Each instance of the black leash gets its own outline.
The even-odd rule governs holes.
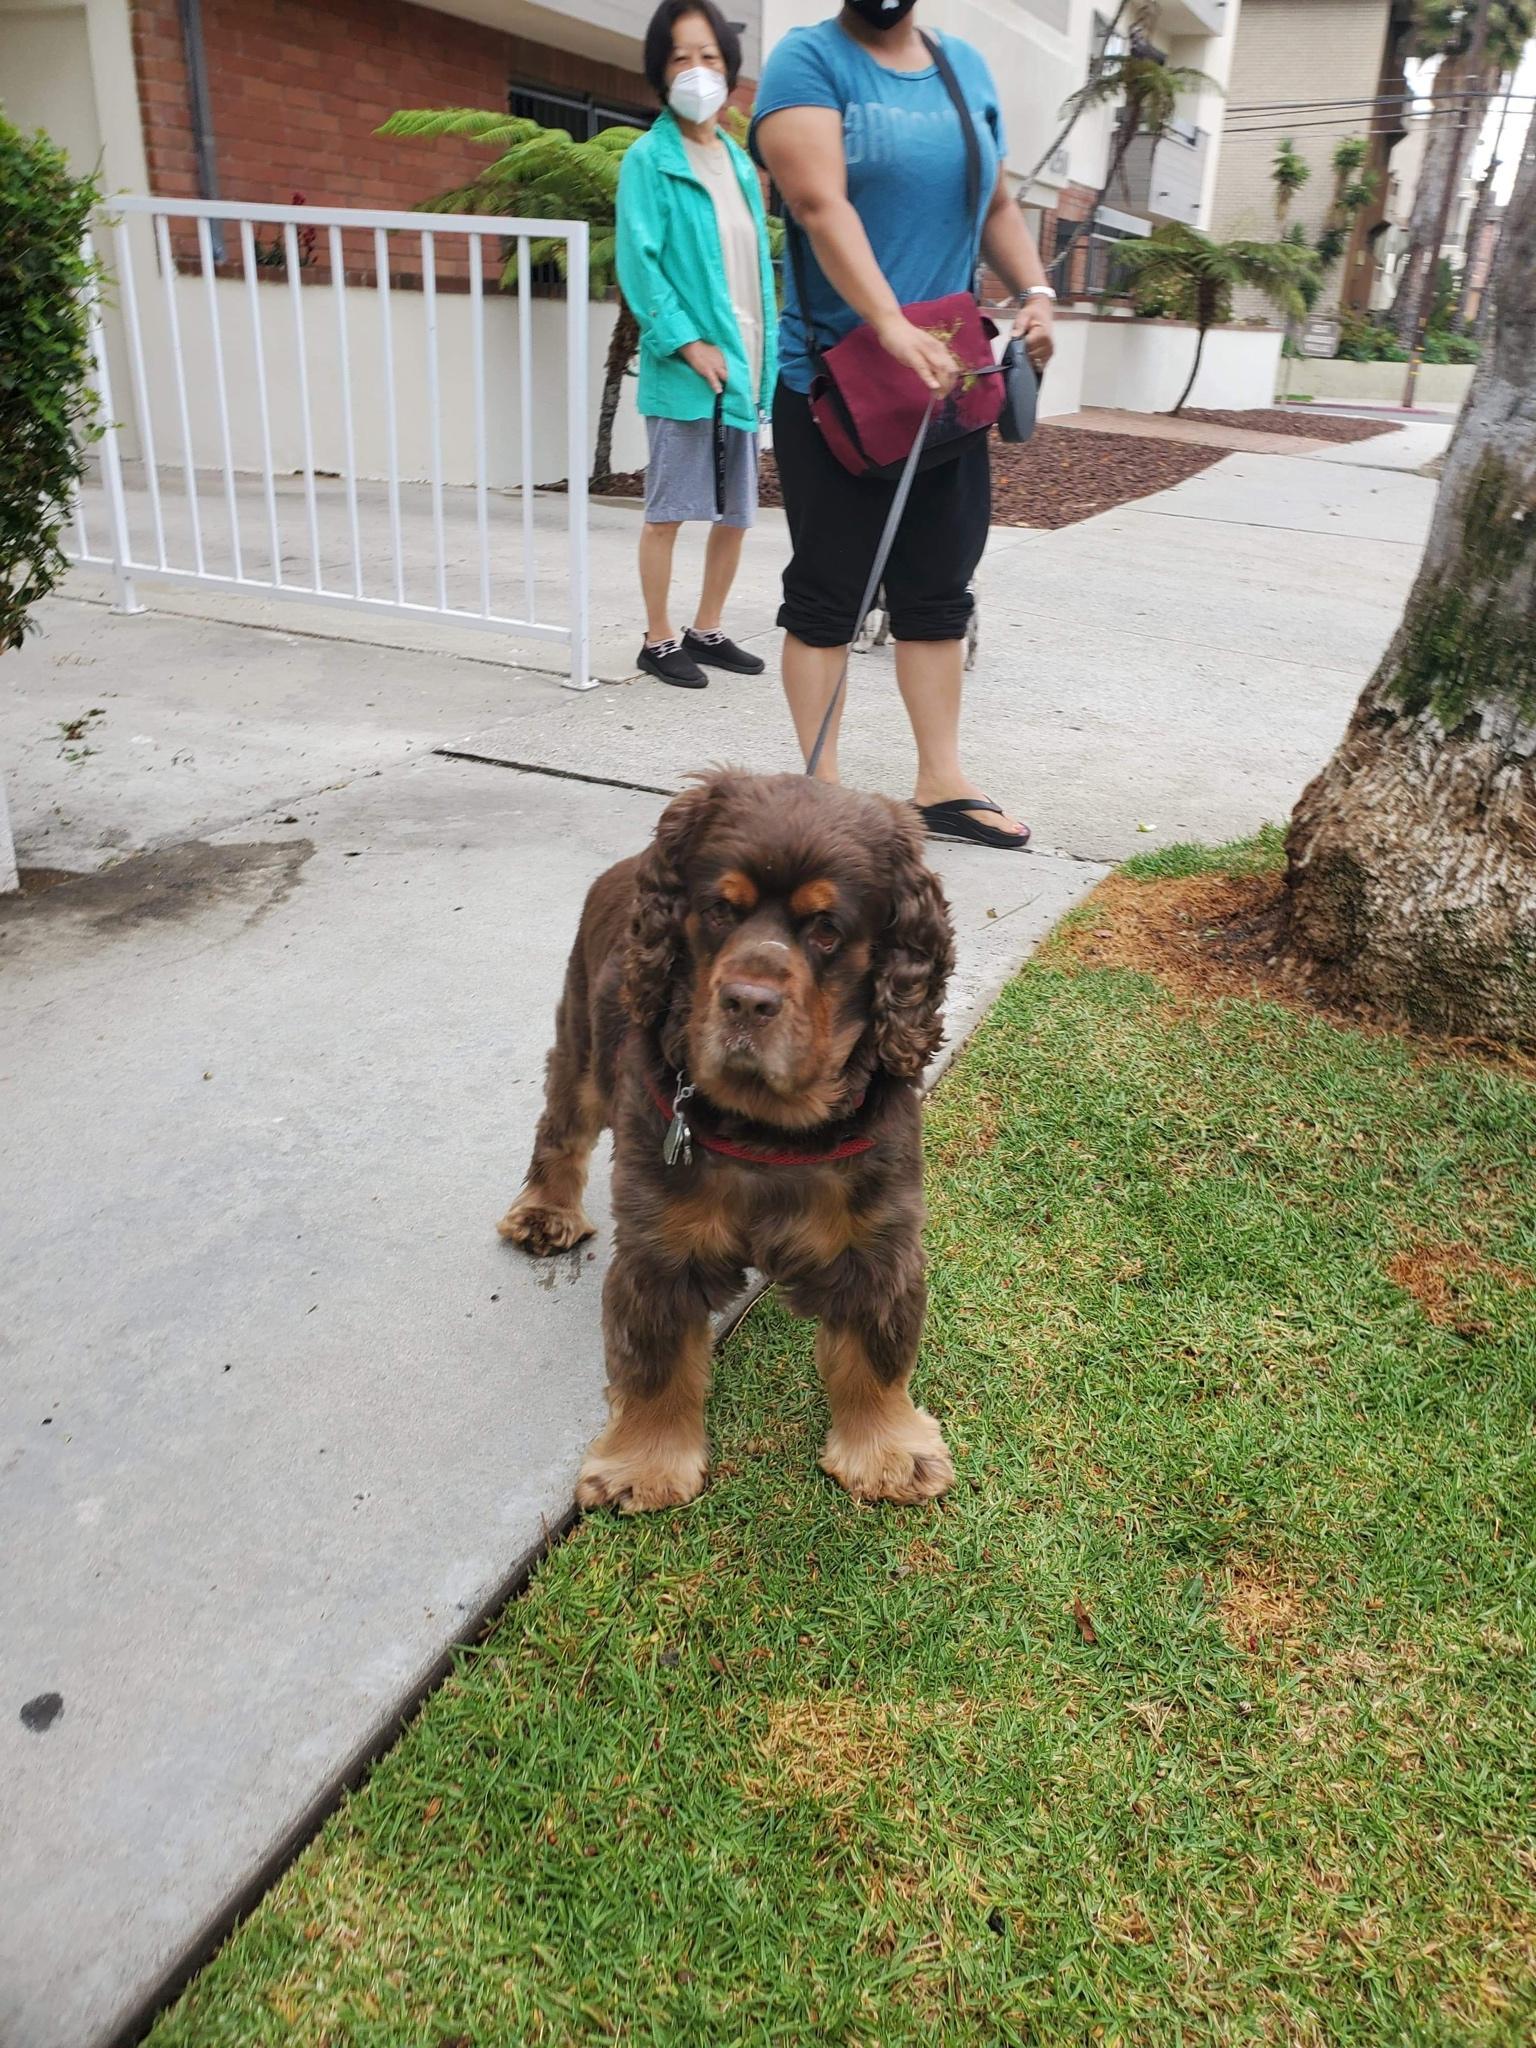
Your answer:
[[[873,606],[908,498],[937,400],[930,398],[899,479],[864,590],[856,620],[855,632],[861,629]],[[843,664],[834,691],[825,711],[815,740],[806,760],[805,774],[815,777],[833,722],[846,687],[849,649],[845,647]]]

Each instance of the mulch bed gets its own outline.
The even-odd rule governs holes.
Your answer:
[[[1304,405],[1254,410],[1186,409],[1180,417],[1198,422],[1336,443],[1357,442],[1395,431],[1398,422],[1354,418],[1316,412]]]
[[[993,523],[1021,527],[1060,528],[1176,484],[1224,457],[1224,449],[1140,437],[1084,431],[1041,425],[1027,445],[1012,446],[992,441]],[[640,497],[644,490],[644,471],[616,474],[594,488],[594,496]],[[759,500],[762,506],[781,506],[782,500],[773,456],[765,452],[760,465]]]

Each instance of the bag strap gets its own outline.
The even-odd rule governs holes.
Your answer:
[[[979,253],[979,240],[975,226],[980,208],[981,159],[979,146],[972,117],[950,60],[942,42],[920,30],[921,39],[930,53],[959,120],[966,159],[966,188],[968,232],[971,236],[972,258],[970,268],[974,277]]]
[[[967,231],[970,239],[972,289],[979,260],[979,236],[976,225],[981,199],[981,153],[972,117],[950,59],[941,42],[920,30],[920,38],[931,56],[959,121],[965,157],[965,178]],[[811,324],[807,269],[803,245],[804,234],[780,194],[801,322],[808,351],[818,370],[823,352]]]

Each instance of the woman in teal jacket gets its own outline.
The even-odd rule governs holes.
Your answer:
[[[775,290],[760,183],[748,156],[718,129],[718,117],[739,74],[740,40],[711,0],[663,0],[646,33],[645,69],[664,112],[624,156],[617,199],[617,266],[621,287],[640,327],[639,409],[646,419],[649,454],[639,563],[648,623],[638,667],[678,687],[704,688],[706,667],[759,675],[766,664],[727,638],[721,616],[756,509],[758,432],[777,378]],[[678,636],[669,609],[673,550],[679,525],[686,520],[711,520],[701,597],[693,625]]]

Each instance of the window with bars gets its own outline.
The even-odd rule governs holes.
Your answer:
[[[656,110],[607,104],[588,94],[573,94],[535,85],[512,82],[508,92],[508,111],[515,117],[536,120],[543,128],[562,129],[578,141],[589,140],[601,131],[622,125],[648,129],[656,120]],[[563,285],[555,263],[533,265],[529,282],[536,291],[550,293]]]
[[[576,140],[588,140],[602,131],[616,126],[650,127],[656,118],[656,110],[605,104],[589,94],[571,94],[544,87],[514,83],[509,90],[509,111],[516,117],[532,119],[546,127],[565,130]]]

